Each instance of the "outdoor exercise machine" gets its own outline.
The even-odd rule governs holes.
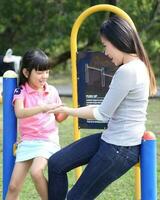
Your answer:
[[[72,73],[73,101],[74,107],[78,107],[81,103],[83,104],[96,103],[102,101],[98,98],[98,93],[93,94],[90,86],[89,85],[86,91],[85,85],[81,84],[84,79],[85,83],[85,67],[88,66],[92,67],[92,70],[99,71],[96,67],[103,68],[100,78],[106,74],[111,74],[111,76],[107,76],[103,77],[103,82],[102,87],[105,86],[106,88],[108,83],[107,77],[111,78],[114,72],[110,70],[112,69],[111,62],[108,66],[108,59],[104,65],[104,63],[99,66],[91,66],[90,58],[94,58],[96,56],[102,59],[104,56],[101,52],[95,53],[88,52],[83,55],[77,52],[77,36],[79,28],[82,23],[87,17],[93,13],[100,11],[109,11],[114,13],[124,18],[135,28],[134,24],[131,19],[124,11],[117,7],[110,5],[105,4],[91,7],[82,13],[77,19],[72,29],[71,38],[71,53]],[[17,138],[17,122],[12,103],[13,96],[14,90],[17,85],[17,76],[15,72],[11,71],[6,71],[3,76],[3,180],[3,200],[5,199],[13,169],[15,158],[13,154],[13,148]],[[141,147],[140,163],[135,166],[136,170],[135,181],[135,200],[157,200],[157,175],[156,150],[156,138],[152,132],[145,132]],[[94,121],[79,122],[78,118],[74,117],[74,137],[76,141],[80,138],[80,128],[100,128],[104,127],[104,124],[100,124]],[[79,177],[81,173],[81,168],[77,168],[77,177]],[[89,93],[83,96],[83,95],[84,91]],[[78,68],[83,68],[84,70],[80,71],[82,70]],[[79,55],[83,56],[80,59]],[[79,66],[76,65],[80,62]],[[86,78],[86,84],[88,79]],[[78,80],[80,81],[78,85]],[[80,92],[81,96],[79,97]],[[107,72],[104,70],[108,70]]]
[[[3,195],[2,199],[5,200],[6,194],[8,190],[8,187],[12,173],[15,161],[15,157],[13,154],[13,148],[17,138],[17,121],[12,103],[14,91],[17,86],[17,75],[14,71],[8,70],[10,71],[6,71],[3,76],[3,164],[2,162],[3,170]]]
[[[113,13],[123,18],[129,22],[132,27],[136,30],[135,26],[132,20],[126,12],[119,8],[115,6],[106,4],[101,4],[99,5],[93,6],[85,10],[76,20],[72,28],[70,44],[71,48],[72,81],[73,101],[73,105],[76,109],[76,107],[83,106],[91,104],[96,104],[101,102],[103,98],[102,94],[103,88],[108,89],[109,84],[114,73],[114,68],[107,58],[102,53],[98,52],[78,52],[77,47],[77,37],[79,29],[84,20],[89,16],[94,13],[101,11],[108,11]],[[157,200],[157,176],[156,149],[156,138],[152,132],[145,132],[141,146],[140,161],[135,167],[135,200]],[[91,120],[84,120],[74,117],[73,121],[74,125],[74,137],[77,141],[80,137],[80,128],[103,128],[107,125]],[[76,169],[76,173],[77,177],[79,177],[83,168],[80,167]],[[90,83],[89,78],[89,71],[93,71],[98,72],[91,75],[92,83]],[[97,83],[101,84],[101,86],[97,87]],[[95,62],[93,61],[96,56]],[[99,71],[99,77],[97,74]],[[102,64],[102,59],[104,61]],[[94,77],[97,76],[97,78]],[[96,90],[99,89],[99,91]]]
[[[10,70],[4,73],[3,80],[3,99],[4,97],[3,104],[3,180],[3,200],[5,200],[6,195],[8,188],[14,165],[15,161],[14,150],[14,145],[17,139],[17,121],[13,107],[12,103],[13,95],[15,89],[17,85],[17,74],[13,71]],[[145,132],[143,140],[141,147],[141,151],[140,164],[136,164],[136,177],[135,175],[136,183],[136,200],[157,200],[157,190],[156,157],[156,138],[152,132]],[[140,165],[141,167],[141,180],[140,177]],[[140,185],[140,179],[141,181],[141,188]]]
[[[2,87],[1,89],[2,83],[2,79],[3,75],[6,71],[11,70],[15,71],[17,73],[19,69],[21,58],[21,56],[13,55],[13,50],[11,49],[7,49],[7,50],[5,54],[6,55],[0,55],[0,103],[2,103]]]

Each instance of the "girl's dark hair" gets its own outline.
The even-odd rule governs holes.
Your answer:
[[[21,66],[19,74],[19,86],[22,85],[24,85],[28,80],[29,79],[25,77],[23,73],[23,69],[26,68],[29,73],[29,77],[30,75],[32,70],[35,69],[36,71],[40,71],[49,70],[50,68],[50,64],[48,56],[41,50],[39,49],[33,49],[35,50],[30,50],[25,53],[22,59]]]
[[[135,54],[145,63],[148,70],[150,81],[150,94],[153,95],[157,92],[156,82],[154,74],[147,54],[142,43],[137,31],[136,31],[134,27],[133,27],[125,20],[115,15],[111,17],[101,25],[100,30],[100,35],[105,38],[109,41],[118,49],[123,52],[131,54]]]

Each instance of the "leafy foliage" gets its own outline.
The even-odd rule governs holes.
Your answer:
[[[125,10],[131,17],[135,23],[142,40],[151,60],[153,66],[156,74],[160,76],[160,36],[159,32],[160,22],[160,1],[158,0],[140,0],[132,1],[122,0],[124,1],[120,1],[119,6],[123,8],[124,6],[124,9],[126,4],[127,6]]]
[[[65,62],[70,58],[70,35],[73,24],[79,15],[86,9],[93,5],[107,3],[116,3],[116,1],[98,0],[73,1],[69,0],[58,0],[60,1],[52,0],[29,0],[25,1],[21,0],[1,0],[0,9],[0,32],[1,54],[5,53],[6,49],[11,48],[13,49],[15,54],[22,55],[28,48],[41,48],[52,58],[53,66],[55,66],[60,63]],[[117,0],[117,5],[129,14],[135,23],[140,34],[154,66],[156,74],[159,72],[160,50],[160,36],[159,32],[160,18],[160,0],[140,0],[130,1],[126,0],[120,1]],[[99,27],[102,22],[109,14],[105,12],[97,12],[86,19],[80,28],[78,36],[78,48],[100,49],[101,48],[98,36]]]

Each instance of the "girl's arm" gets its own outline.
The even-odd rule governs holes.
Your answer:
[[[17,118],[24,118],[32,116],[37,114],[40,113],[49,111],[52,107],[53,109],[53,105],[41,105],[30,108],[24,108],[24,104],[22,99],[17,99],[14,101],[14,105],[15,113]]]

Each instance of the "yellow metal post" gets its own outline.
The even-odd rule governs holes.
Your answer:
[[[127,13],[126,13],[121,9],[115,6],[107,4],[99,4],[101,5],[96,5],[91,7],[87,9],[78,17],[73,26],[71,33],[70,45],[71,47],[71,57],[72,75],[72,82],[73,100],[73,107],[77,108],[78,107],[77,80],[77,65],[76,67],[77,59],[77,39],[78,31],[82,23],[87,17],[96,12],[103,11],[107,11],[112,12],[125,19],[136,29],[132,20]],[[78,118],[76,117],[75,116],[73,120],[74,126],[74,139],[77,140],[80,138],[80,131],[78,125]],[[76,169],[77,179],[80,175],[82,170],[80,169],[82,168],[77,168],[79,169]]]
[[[140,170],[140,163],[137,163],[135,166],[135,200],[140,200],[141,198],[141,185]]]

